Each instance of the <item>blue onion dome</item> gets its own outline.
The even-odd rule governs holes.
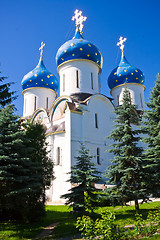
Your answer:
[[[73,38],[65,43],[59,48],[57,53],[56,56],[56,61],[57,67],[58,67],[68,61],[72,61],[81,59],[85,60],[89,60],[95,63],[99,66],[100,70],[102,69],[103,59],[102,55],[98,48],[95,45],[88,41],[83,38],[82,34],[79,29],[78,27]]]
[[[145,78],[143,72],[139,69],[134,66],[130,65],[127,60],[122,50],[122,55],[121,60],[119,64],[111,73],[108,78],[108,85],[110,89],[114,89],[113,88],[118,86],[122,84],[129,83],[145,84],[144,83]]]
[[[48,88],[53,90],[56,91],[57,91],[58,87],[59,87],[59,83],[56,77],[51,73],[47,70],[43,62],[42,56],[41,56],[38,64],[35,68],[23,77],[21,84],[23,90],[25,90],[29,88],[38,87]]]

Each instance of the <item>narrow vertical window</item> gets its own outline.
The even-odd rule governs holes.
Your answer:
[[[76,78],[77,88],[79,88],[79,78],[78,69],[76,72]]]
[[[25,97],[24,104],[24,112],[26,113],[27,100]]]
[[[119,95],[117,95],[117,106],[119,106]]]
[[[100,165],[100,150],[98,146],[97,149],[97,164]]]
[[[93,89],[93,73],[91,71],[91,89]]]
[[[46,99],[46,109],[48,109],[48,96]]]
[[[57,158],[56,165],[60,165],[60,147],[57,147]]]
[[[141,93],[140,95],[140,100],[142,109],[143,108],[142,97]]]
[[[37,100],[36,96],[35,95],[34,102],[34,110],[36,110]]]
[[[95,115],[95,128],[98,128],[98,117],[96,112]]]
[[[65,90],[65,74],[63,74],[63,93]]]

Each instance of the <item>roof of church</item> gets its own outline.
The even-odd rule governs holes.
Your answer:
[[[143,72],[139,69],[134,66],[130,65],[127,60],[123,53],[121,59],[121,60],[119,64],[111,73],[108,78],[108,84],[110,89],[111,89],[122,84],[127,83],[134,83],[143,84],[145,79]]]
[[[102,55],[98,48],[93,44],[87,40],[85,40],[79,30],[80,29],[77,29],[73,38],[70,40],[66,42],[59,48],[56,56],[56,60],[57,66],[58,66],[68,61],[72,60],[83,59],[92,61],[95,63],[102,69],[103,59]]]
[[[43,62],[42,56],[41,56],[38,64],[35,68],[24,76],[21,83],[23,91],[29,88],[36,87],[42,87],[51,89],[55,91],[57,91],[58,87],[59,87],[59,83],[56,77],[51,73],[47,70]]]

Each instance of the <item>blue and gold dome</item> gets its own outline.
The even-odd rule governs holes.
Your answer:
[[[114,89],[113,88],[118,86],[122,84],[129,83],[133,83],[142,84],[143,86],[145,78],[143,72],[139,69],[129,64],[129,63],[124,55],[124,50],[123,52],[124,47],[123,42],[126,41],[126,37],[124,40],[121,36],[120,38],[120,42],[116,45],[121,45],[120,49],[122,50],[122,54],[120,63],[119,64],[111,73],[108,78],[108,85],[110,89]]]
[[[59,48],[57,53],[56,58],[57,67],[62,64],[68,61],[74,60],[81,59],[89,60],[95,63],[102,69],[103,59],[101,52],[99,51],[97,47],[90,42],[84,39],[82,35],[79,30],[80,29],[77,29],[74,37],[70,40],[65,43]]]
[[[121,60],[119,66],[116,67],[111,73],[108,78],[108,84],[110,89],[111,89],[122,84],[127,83],[133,83],[144,84],[145,77],[144,76],[143,72],[139,69],[135,67],[130,65],[126,59],[124,55],[122,55]]]
[[[42,55],[42,51],[41,54],[40,59],[38,64],[34,69],[24,76],[21,83],[23,91],[29,88],[38,87],[48,88],[53,90],[56,91],[57,91],[58,87],[59,87],[59,83],[56,77],[51,73],[47,70],[43,62]]]

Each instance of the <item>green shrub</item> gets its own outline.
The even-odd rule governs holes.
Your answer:
[[[157,232],[160,228],[160,211],[156,211],[158,210],[154,211],[151,211],[149,212],[146,220],[144,220],[143,221],[142,216],[141,214],[137,214],[135,215],[136,217],[136,222],[135,227],[136,225],[136,230],[137,236],[146,237],[150,236]]]
[[[96,238],[94,237],[98,237],[98,239],[113,240],[122,239],[126,239],[124,238],[125,234],[125,230],[124,229],[119,227],[114,223],[115,217],[115,216],[112,212],[108,211],[106,211],[102,213],[102,215],[101,219],[92,220],[91,217],[87,216],[83,216],[82,218],[78,217],[77,219],[76,226],[85,238],[85,239],[89,239],[91,240]]]

